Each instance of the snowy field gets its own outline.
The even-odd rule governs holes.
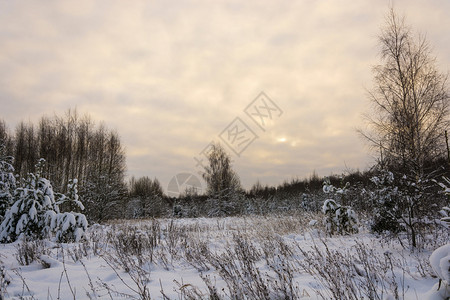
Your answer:
[[[424,250],[411,252],[405,240],[377,237],[360,228],[360,234],[328,238],[322,231],[320,223],[310,222],[315,217],[271,216],[267,217],[155,220],[118,222],[105,225],[93,225],[88,229],[87,240],[81,243],[59,244],[48,241],[20,241],[10,244],[0,244],[0,260],[2,267],[0,282],[1,291],[5,299],[362,299],[429,299],[428,293],[437,287],[438,281],[429,263],[429,257],[433,250],[448,242],[448,232],[436,232],[434,236],[428,236]]]

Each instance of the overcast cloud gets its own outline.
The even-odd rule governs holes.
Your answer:
[[[273,185],[296,177],[303,178],[315,171],[319,174],[341,173],[347,168],[365,170],[373,161],[364,142],[358,136],[355,129],[362,126],[362,114],[368,110],[365,88],[370,88],[372,80],[371,67],[378,62],[377,37],[390,1],[311,1],[38,1],[0,1],[0,116],[12,129],[21,120],[37,121],[42,115],[63,114],[67,109],[76,107],[80,114],[89,113],[97,122],[104,121],[109,128],[117,129],[126,148],[128,175],[158,177],[165,186],[177,172],[196,172],[194,157],[222,132],[232,120],[239,116],[259,137],[239,156],[233,155],[234,165],[247,189],[257,180]],[[450,1],[403,0],[394,2],[395,7],[413,28],[427,36],[442,72],[450,70]],[[243,111],[263,90],[284,112],[264,131],[257,127]]]

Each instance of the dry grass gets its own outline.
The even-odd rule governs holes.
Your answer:
[[[383,299],[389,295],[395,299],[405,299],[404,277],[430,276],[430,270],[425,254],[416,252],[409,256],[409,260],[415,260],[417,272],[413,272],[402,257],[391,252],[377,252],[379,239],[370,240],[368,233],[363,243],[350,236],[339,238],[326,238],[319,224],[312,227],[307,224],[313,219],[320,219],[321,215],[286,215],[258,217],[235,217],[211,219],[160,219],[118,222],[112,222],[104,226],[93,226],[89,229],[87,241],[54,249],[45,249],[45,243],[25,242],[17,247],[17,258],[21,264],[30,263],[44,253],[56,259],[83,263],[99,256],[123,284],[121,288],[95,278],[85,269],[89,284],[85,289],[89,299],[96,299],[102,292],[112,298],[116,295],[133,299],[147,299],[158,297],[168,299],[167,287],[162,285],[156,294],[148,288],[149,282],[157,280],[151,270],[158,268],[176,272],[178,268],[190,268],[197,271],[203,285],[198,285],[198,280],[173,281],[179,299],[302,299],[308,295],[326,299]],[[392,249],[401,248],[395,241],[388,241]],[[438,241],[432,241],[433,245],[446,242],[444,236]],[[305,287],[304,278],[314,281]],[[64,269],[69,284],[68,272]]]

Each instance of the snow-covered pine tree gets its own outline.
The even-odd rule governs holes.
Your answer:
[[[324,203],[322,209],[322,211],[325,215],[324,224],[326,228],[327,233],[331,235],[335,234],[337,230],[337,226],[336,211],[339,206],[338,205],[333,199],[326,199]]]
[[[74,212],[74,210],[84,210],[84,205],[79,201],[78,190],[78,182],[76,178],[72,180],[69,180],[68,187],[68,191],[66,195],[58,195],[59,199],[56,203],[56,207],[62,205],[69,208],[71,212],[64,212],[48,211],[46,214],[46,224],[49,225],[51,231],[54,235],[55,240],[58,242],[77,242],[83,238],[88,225],[87,219],[84,214],[78,212]]]
[[[65,195],[54,192],[50,181],[42,176],[42,170],[44,170],[45,160],[41,158],[36,166],[36,173],[29,173],[27,178],[23,179],[19,187],[16,188],[13,197],[14,203],[6,212],[4,220],[0,225],[0,242],[13,242],[23,235],[28,237],[40,239],[54,236],[57,242],[77,241],[83,236],[87,226],[87,222],[84,214],[70,212],[60,213],[59,209],[59,205],[64,202],[71,201],[83,208],[81,203],[78,201],[76,181],[71,182],[69,188],[69,193]]]
[[[46,214],[46,223],[50,231],[53,235],[55,241],[63,243],[72,242],[77,242],[81,240],[85,236],[85,232],[87,228],[88,223],[84,214],[80,213],[72,212],[57,213],[53,211],[48,211]]]
[[[7,211],[4,219],[0,226],[0,242],[11,242],[16,240],[21,234],[34,238],[42,238],[46,235],[48,230],[45,225],[45,215],[46,211],[55,209],[55,200],[53,190],[50,181],[40,176],[45,160],[41,159],[36,166],[37,171],[36,174],[31,173],[21,182],[21,186],[16,189],[14,193],[14,204]]]
[[[324,221],[326,228],[327,233],[331,235],[336,234],[350,234],[357,233],[358,231],[356,214],[352,208],[348,206],[342,206],[334,201],[333,199],[326,199],[322,208],[322,212],[325,214],[325,219]]]
[[[371,223],[371,231],[379,233],[386,232],[395,234],[401,231],[405,230],[400,221],[402,212],[399,206],[400,198],[404,195],[394,183],[394,174],[387,170],[382,169],[378,174],[370,179],[374,185],[374,189],[369,192],[370,203],[372,204],[373,210],[373,219]]]
[[[322,207],[322,211],[325,215],[324,223],[325,223],[327,233],[331,235],[336,234],[350,234],[357,233],[358,231],[356,214],[354,210],[349,206],[343,206],[339,204],[333,199],[326,199]],[[349,185],[347,184],[342,188],[337,189],[331,184],[329,179],[327,177],[324,182],[323,188],[324,194],[334,193],[336,197],[338,195],[342,196],[345,192]]]
[[[6,156],[5,145],[0,143],[0,223],[3,219],[7,209],[10,208],[13,203],[13,198],[12,194],[16,186],[16,181],[14,176],[13,159],[11,156]]]

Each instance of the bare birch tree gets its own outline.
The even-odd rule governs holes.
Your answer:
[[[412,247],[417,247],[417,236],[422,217],[426,214],[427,206],[432,200],[430,180],[433,176],[433,165],[439,159],[445,157],[446,151],[446,131],[448,127],[449,105],[450,96],[447,87],[447,76],[439,72],[427,40],[422,36],[415,36],[405,23],[403,18],[399,18],[392,7],[379,37],[381,64],[374,67],[374,87],[369,93],[369,98],[373,106],[372,114],[367,117],[369,130],[363,134],[374,148],[380,151],[380,163],[382,167],[394,171],[400,185],[401,194],[395,206],[401,210],[400,219],[409,234]]]
[[[419,178],[423,177],[427,163],[443,156],[446,150],[445,145],[445,132],[448,126],[449,102],[449,93],[447,87],[447,76],[439,72],[427,40],[422,36],[415,37],[409,27],[405,25],[404,18],[399,18],[392,8],[386,19],[386,23],[379,37],[381,60],[381,64],[374,67],[374,87],[369,93],[369,98],[374,107],[373,114],[368,117],[369,132],[363,133],[374,148],[380,151],[380,160],[389,166],[413,172],[415,177]]]

